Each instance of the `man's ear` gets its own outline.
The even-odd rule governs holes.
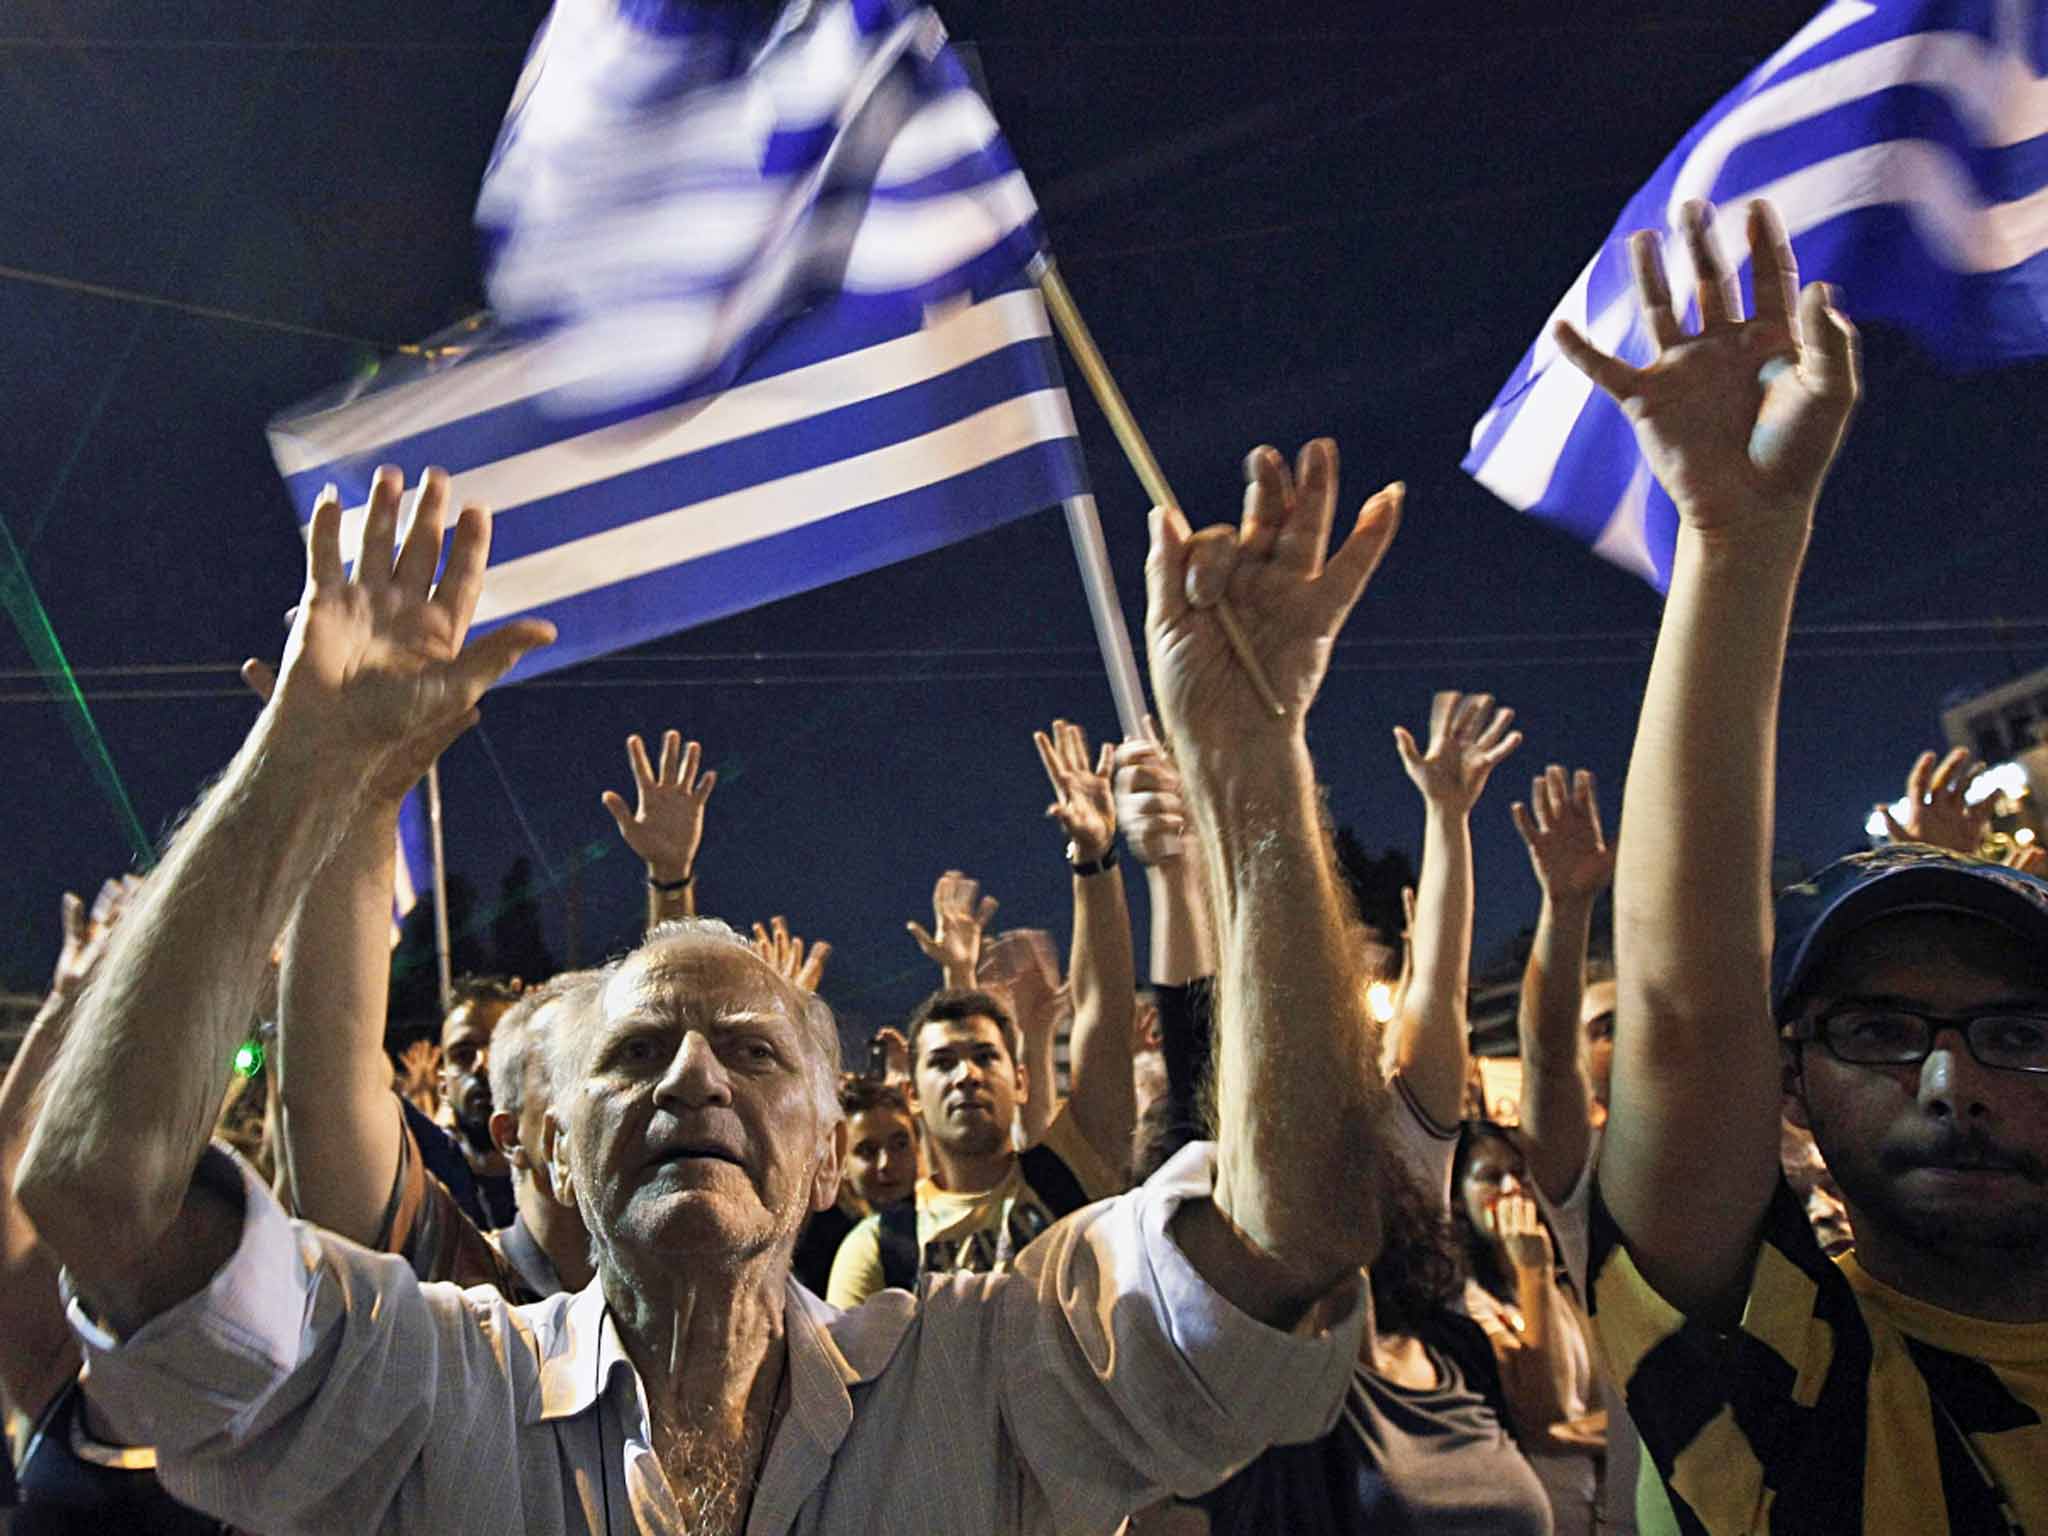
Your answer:
[[[512,1167],[524,1170],[532,1166],[531,1159],[519,1139],[518,1116],[508,1111],[499,1109],[493,1111],[488,1122],[489,1133],[494,1144]]]
[[[544,1111],[542,1156],[546,1164],[550,1186],[556,1200],[572,1209],[576,1208],[575,1191],[566,1153],[566,1137],[556,1110],[552,1106]]]
[[[1811,1131],[1810,1115],[1806,1101],[1806,1091],[1803,1073],[1803,1053],[1798,1044],[1787,1042],[1781,1046],[1781,1062],[1782,1112],[1785,1118],[1802,1130]]]
[[[850,1124],[845,1118],[839,1118],[834,1124],[821,1149],[819,1160],[814,1172],[811,1208],[814,1213],[823,1212],[836,1203],[850,1143]]]

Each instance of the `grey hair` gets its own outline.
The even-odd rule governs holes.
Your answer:
[[[837,1090],[842,1063],[836,1017],[822,997],[787,982],[800,999],[799,1025],[811,1048],[806,1054],[813,1095],[823,1119],[828,1125],[842,1118]],[[721,919],[693,917],[666,921],[649,930],[638,947],[595,971],[580,973],[591,981],[594,1002],[626,963],[641,953],[678,940],[706,941],[739,949],[764,966],[751,941]],[[544,1044],[554,1098],[565,1101],[582,1075],[582,1044],[589,1027],[602,1011],[594,1005],[577,1028],[549,1030]],[[495,1094],[496,1049],[494,1045],[493,1064]]]
[[[583,999],[593,996],[602,973],[594,969],[563,973],[523,992],[498,1022],[492,1033],[488,1072],[493,1109],[517,1115],[524,1105],[528,1069],[538,1049],[551,1084],[555,1075],[547,1041],[556,1031],[539,1018],[545,1006],[571,996]]]

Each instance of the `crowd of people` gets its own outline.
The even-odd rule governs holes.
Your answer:
[[[153,871],[66,901],[53,985],[0,1088],[0,1380],[13,1425],[4,1506],[10,1532],[613,1532],[1656,1533],[2048,1530],[2048,884],[2021,860],[1984,860],[1966,755],[1916,762],[1888,845],[1771,891],[1773,752],[1788,618],[1820,491],[1859,392],[1855,334],[1825,284],[1801,286],[1781,224],[1765,203],[1746,214],[1756,313],[1747,315],[1705,206],[1685,215],[1701,327],[1680,327],[1655,235],[1634,243],[1637,297],[1656,360],[1633,368],[1562,327],[1559,348],[1624,408],[1683,525],[1617,834],[1609,836],[1591,774],[1543,765],[1511,809],[1542,892],[1520,995],[1513,1113],[1490,1118],[1469,1040],[1474,808],[1523,740],[1493,696],[1445,691],[1393,744],[1422,804],[1423,851],[1405,933],[1363,924],[1334,852],[1304,726],[1336,636],[1396,539],[1404,488],[1375,493],[1335,545],[1336,448],[1250,454],[1241,523],[1194,530],[1173,507],[1152,513],[1145,634],[1158,726],[1099,748],[1065,720],[1037,737],[1072,878],[1067,958],[1044,930],[995,931],[996,901],[950,870],[906,938],[933,963],[933,992],[848,1071],[821,984],[831,953],[774,918],[746,931],[697,911],[695,864],[716,779],[680,732],[627,742],[638,795],[605,802],[647,877],[646,937],[608,964],[547,978],[465,980],[431,1042],[386,1054],[394,842],[400,800],[547,626],[529,620],[470,636],[490,536],[487,514],[464,508],[447,543],[448,477],[430,469],[401,531],[402,475],[380,471],[352,575],[331,497],[312,519],[307,582],[280,667],[247,669],[263,712]],[[1148,887],[1148,975],[1138,977],[1125,865]],[[1594,913],[1612,886],[1611,955]]]

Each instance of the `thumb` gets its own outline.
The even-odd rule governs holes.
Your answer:
[[[1882,818],[1889,838],[1895,842],[1905,842],[1912,841],[1912,836],[1896,818],[1888,804],[1880,804],[1876,808]]]
[[[250,658],[241,665],[240,676],[245,683],[265,704],[271,699],[276,683],[276,673],[270,665],[258,658]]]
[[[906,924],[906,929],[924,952],[928,955],[934,954],[938,947],[934,938],[922,925],[913,920]]]
[[[602,793],[601,800],[604,807],[612,816],[622,834],[629,830],[632,818],[624,798],[615,791],[607,790]]]
[[[72,945],[83,944],[86,939],[86,923],[84,903],[78,894],[66,891],[62,896],[60,906],[61,921],[65,942]]]
[[[1396,725],[1393,730],[1397,751],[1406,767],[1419,767],[1421,760],[1421,756],[1416,743],[1410,732],[1403,726]]]
[[[452,669],[472,703],[532,651],[552,643],[556,637],[555,625],[544,620],[519,618],[480,636],[472,636],[452,665]]]

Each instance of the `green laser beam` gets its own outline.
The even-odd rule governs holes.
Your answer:
[[[4,606],[27,648],[41,678],[61,707],[71,734],[128,837],[140,867],[147,869],[156,862],[156,847],[139,818],[28,573],[25,560],[5,519],[0,517],[0,606]]]

